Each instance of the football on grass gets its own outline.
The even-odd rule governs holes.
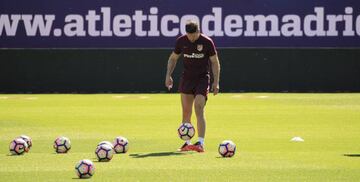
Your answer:
[[[98,145],[95,151],[96,156],[99,162],[107,162],[111,160],[113,156],[114,152],[113,148],[111,148],[113,147],[107,144],[102,144],[104,145]]]
[[[79,161],[75,166],[75,171],[76,175],[80,178],[89,178],[93,176],[95,172],[95,167],[93,163],[88,159],[86,159]]]
[[[71,143],[69,139],[69,138],[61,136],[61,137],[56,138],[54,142],[53,146],[57,154],[58,153],[67,153],[71,148]]]
[[[28,145],[27,144],[25,140],[24,142],[24,140],[20,138],[18,138],[14,139],[11,143],[10,141],[9,149],[11,154],[14,155],[21,155],[25,153],[28,149]]]
[[[235,143],[229,140],[226,140],[222,142],[219,146],[218,150],[219,154],[223,157],[233,157],[235,155],[236,147]]]
[[[129,147],[129,143],[127,139],[127,138],[121,136],[117,136],[119,137],[116,137],[113,143],[114,149],[116,153],[126,153],[128,151]]]

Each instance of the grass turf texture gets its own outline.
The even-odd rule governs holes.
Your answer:
[[[360,177],[360,94],[230,94],[210,95],[206,108],[207,123],[206,152],[202,154],[196,153],[179,153],[174,151],[184,143],[176,136],[181,117],[180,99],[178,94],[106,94],[84,95],[0,95],[0,181],[68,181],[77,179],[74,170],[75,164],[81,159],[88,158],[95,161],[94,151],[97,143],[103,140],[112,141],[118,134],[127,137],[130,143],[129,153],[115,155],[111,161],[103,163],[94,162],[96,169],[95,174],[90,180],[99,181],[223,181],[358,181]],[[22,133],[33,138],[33,146],[29,152],[22,156],[9,156],[8,146],[11,140]],[[237,145],[237,154],[232,158],[220,158],[217,149],[219,143],[226,139],[233,140]],[[55,138],[61,135],[69,137],[72,143],[72,148],[68,154],[55,154],[52,145]],[[289,142],[293,136],[301,136],[306,142]],[[192,120],[196,127],[195,116]]]

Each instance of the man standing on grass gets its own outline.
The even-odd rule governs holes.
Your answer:
[[[197,120],[198,141],[192,146],[189,139],[180,149],[180,151],[186,151],[193,150],[199,152],[204,152],[204,141],[206,124],[204,114],[204,110],[207,99],[207,94],[209,93],[210,83],[210,69],[212,69],[213,77],[213,82],[211,86],[214,96],[219,92],[219,87],[220,65],[215,46],[212,39],[203,34],[201,34],[197,22],[193,21],[186,22],[186,35],[183,35],[177,38],[175,48],[169,57],[165,82],[165,86],[170,90],[173,86],[172,74],[175,68],[177,61],[181,54],[183,54],[183,60],[184,70],[182,74],[179,86],[179,92],[181,93],[182,115],[182,123],[191,123],[192,108],[194,107]]]

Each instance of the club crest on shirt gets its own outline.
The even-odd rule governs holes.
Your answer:
[[[203,45],[202,44],[198,44],[197,47],[197,48],[198,51],[202,51],[203,49]]]

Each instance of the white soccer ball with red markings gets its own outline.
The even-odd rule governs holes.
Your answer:
[[[28,146],[28,150],[25,152],[28,152],[32,146],[32,140],[29,136],[23,135],[21,135],[17,138],[20,138],[24,140],[27,144]]]
[[[27,150],[28,152],[28,146],[26,142],[25,140],[24,142],[24,140],[20,138],[18,138],[14,139],[11,143],[10,141],[9,149],[11,154],[14,155],[20,155],[24,154]]]
[[[67,153],[71,148],[71,143],[69,138],[61,136],[61,137],[56,138],[55,142],[54,140],[54,144],[53,146],[56,152],[59,153]]]
[[[93,176],[95,172],[95,167],[93,163],[88,159],[86,159],[79,161],[75,166],[75,171],[76,175],[80,178],[89,178]]]
[[[182,123],[178,129],[178,133],[179,137],[183,140],[190,140],[195,134],[195,130],[191,123]]]
[[[114,152],[113,148],[111,148],[113,147],[107,144],[101,144],[103,145],[98,145],[95,151],[95,154],[99,162],[107,162],[111,160],[113,156]]]
[[[127,138],[121,136],[117,136],[119,137],[116,137],[113,143],[113,147],[115,152],[118,153],[126,153],[128,151],[129,147],[129,143],[127,139]]]
[[[219,150],[218,148],[219,154],[223,157],[233,157],[235,155],[236,147],[235,143],[229,140],[227,140],[223,141],[219,146]]]

